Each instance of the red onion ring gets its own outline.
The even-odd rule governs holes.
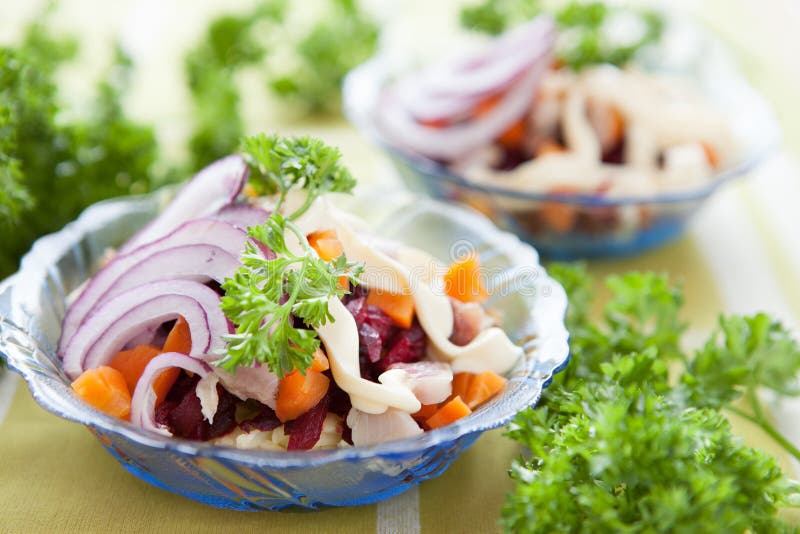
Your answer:
[[[202,378],[206,377],[211,371],[210,367],[202,361],[186,355],[174,352],[169,352],[158,355],[147,364],[134,390],[131,402],[131,421],[134,425],[169,436],[171,436],[170,432],[156,423],[154,415],[155,410],[156,394],[152,386],[155,379],[165,370],[177,367],[197,374]]]
[[[496,40],[489,49],[477,56],[436,65],[415,76],[407,78],[399,83],[396,90],[400,103],[419,121],[432,121],[453,119],[470,111],[482,100],[505,89],[520,79],[525,72],[541,60],[542,52],[550,52],[555,39],[555,26],[549,17],[539,17]]]
[[[164,250],[187,245],[208,245],[218,247],[231,255],[238,257],[243,250],[246,237],[244,232],[228,223],[210,218],[192,220],[185,223],[163,238],[116,257],[93,277],[76,300],[69,308],[62,323],[62,331],[57,353],[61,356],[77,330],[101,298],[134,266],[147,258]]]
[[[423,155],[437,159],[454,160],[489,143],[498,136],[523,115],[533,99],[549,63],[548,56],[544,54],[539,62],[526,73],[522,79],[510,88],[502,100],[486,115],[466,123],[444,128],[434,128],[419,124],[406,110],[391,100],[395,97],[390,93],[384,96],[383,112],[379,118],[382,126],[389,136],[399,144]]]
[[[192,280],[202,283],[213,280],[221,284],[227,278],[231,277],[240,265],[238,256],[231,255],[220,247],[206,244],[195,244],[176,247],[156,252],[133,266],[120,276],[92,308],[96,308],[113,297],[139,285],[162,280]]]
[[[198,282],[181,280],[171,280],[148,283],[134,288],[112,298],[100,306],[78,329],[64,352],[63,361],[64,372],[73,380],[85,370],[107,364],[126,343],[142,331],[181,316],[188,322],[192,344],[189,356],[202,357],[209,355],[213,358],[225,347],[223,336],[229,333],[229,324],[219,305],[220,298],[213,290]]]
[[[152,221],[121,247],[119,253],[126,253],[146,243],[151,242],[168,233],[185,221],[212,214],[233,201],[241,191],[248,176],[248,168],[240,155],[232,155],[219,160],[204,168],[189,181],[176,195],[166,208]]]
[[[223,208],[212,216],[214,219],[226,222],[239,228],[244,229],[264,223],[268,218],[270,213],[260,208],[246,204],[232,204]]]

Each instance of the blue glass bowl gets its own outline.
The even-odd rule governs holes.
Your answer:
[[[0,354],[11,368],[23,376],[38,404],[54,414],[85,425],[129,472],[156,486],[216,507],[243,510],[271,510],[360,505],[387,499],[423,481],[438,476],[485,431],[506,424],[518,411],[535,404],[551,376],[566,365],[568,354],[568,335],[563,322],[566,305],[565,291],[540,268],[537,253],[514,236],[500,231],[482,215],[429,200],[394,192],[377,197],[368,195],[341,199],[340,204],[365,217],[380,234],[423,249],[444,260],[464,247],[473,247],[481,257],[493,295],[487,306],[504,316],[503,325],[512,338],[525,348],[526,356],[512,372],[505,393],[465,419],[415,438],[373,446],[302,452],[247,451],[199,442],[169,438],[142,430],[97,411],[75,398],[54,352],[66,306],[67,295],[89,278],[107,247],[117,246],[154,215],[167,197],[161,194],[102,202],[91,207],[61,231],[41,238],[23,259],[20,272],[0,285]]]
[[[449,201],[467,204],[485,214],[501,227],[517,234],[534,245],[544,257],[558,260],[635,255],[675,239],[683,233],[692,214],[722,185],[734,178],[746,174],[765,158],[780,141],[780,130],[769,105],[744,79],[730,60],[724,48],[700,30],[685,21],[674,24],[669,35],[690,53],[675,52],[669,39],[655,58],[645,58],[643,67],[660,72],[678,72],[695,80],[704,94],[729,118],[734,137],[741,149],[740,157],[715,175],[702,187],[668,194],[611,198],[597,195],[528,193],[469,181],[438,162],[394,145],[381,132],[376,123],[380,112],[378,104],[381,90],[399,76],[416,68],[409,65],[409,59],[386,54],[377,56],[351,72],[345,80],[343,94],[345,115],[360,131],[385,151],[408,187],[414,191]],[[555,210],[571,213],[575,223],[569,231],[559,231],[546,224],[542,210]]]

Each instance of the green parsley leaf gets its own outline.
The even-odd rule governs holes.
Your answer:
[[[349,171],[339,163],[341,155],[338,149],[327,145],[321,140],[310,137],[299,137],[289,138],[273,135],[258,134],[244,139],[242,143],[242,153],[251,170],[250,184],[261,194],[279,194],[279,207],[289,190],[295,188],[307,190],[306,202],[298,211],[288,217],[294,220],[304,213],[314,200],[323,194],[331,192],[351,192],[356,183]]]
[[[296,43],[289,67],[275,66],[268,84],[275,95],[292,103],[307,113],[319,114],[338,112],[341,100],[341,85],[347,73],[373,55],[377,49],[379,29],[375,21],[358,8],[358,4],[353,0],[331,0],[328,8],[315,24]]]
[[[797,459],[800,454],[766,419],[754,392],[766,387],[780,395],[798,394],[796,376],[800,368],[800,349],[785,329],[766,316],[720,318],[720,327],[692,358],[682,352],[680,335],[684,329],[679,317],[682,295],[665,277],[649,273],[631,273],[606,279],[612,295],[605,307],[601,323],[590,319],[590,282],[584,265],[553,265],[548,271],[563,283],[571,298],[567,320],[570,326],[572,362],[544,393],[539,408],[522,411],[509,427],[507,435],[524,446],[531,454],[514,462],[510,473],[516,484],[503,509],[501,524],[511,532],[708,532],[709,525],[729,531],[779,532],[792,530],[777,516],[779,507],[798,504],[798,485],[785,479],[773,457],[744,445],[733,434],[720,409],[734,411],[756,423]],[[752,414],[729,404],[743,395],[752,404]],[[670,380],[668,361],[678,373],[678,381]]]
[[[242,267],[221,285],[224,291],[221,306],[227,317],[237,325],[236,333],[226,337],[227,349],[217,364],[229,371],[258,362],[266,363],[280,378],[296,369],[304,374],[321,343],[313,329],[332,320],[328,307],[330,298],[340,298],[349,291],[341,287],[339,281],[343,277],[356,286],[364,266],[348,262],[344,255],[331,262],[323,261],[314,254],[305,236],[292,221],[304,213],[315,199],[326,192],[349,192],[356,185],[351,175],[339,162],[340,152],[316,139],[307,137],[289,138],[261,134],[242,140],[242,153],[251,170],[251,184],[262,192],[277,193],[279,197],[277,207],[265,223],[248,229],[248,235],[270,249],[277,257],[268,260],[253,242],[248,242],[242,258]],[[295,212],[285,217],[279,211],[287,193],[294,188],[306,190],[306,202]],[[286,244],[287,233],[302,244],[304,254],[294,254]]]
[[[240,110],[241,92],[235,78],[242,73],[254,73],[262,78],[264,88],[289,104],[298,115],[337,112],[340,106],[342,81],[347,72],[373,55],[377,48],[378,24],[352,0],[327,0],[311,15],[306,11],[302,16],[309,24],[298,25],[287,22],[296,20],[297,11],[305,7],[282,0],[262,0],[246,12],[225,14],[212,21],[199,41],[185,56],[184,67],[192,100],[194,126],[189,145],[191,168],[198,169],[215,160],[234,151],[245,130],[245,123]]]
[[[28,28],[19,45],[0,47],[0,232],[3,236],[0,252],[0,279],[16,270],[19,259],[40,235],[57,230],[74,218],[88,205],[108,197],[143,192],[172,178],[170,174],[157,172],[158,148],[153,127],[133,121],[125,115],[122,104],[132,63],[119,51],[107,76],[98,83],[93,112],[85,116],[74,116],[62,104],[54,77],[59,68],[77,53],[77,41],[69,37],[53,37],[46,26],[47,17],[42,17]]]

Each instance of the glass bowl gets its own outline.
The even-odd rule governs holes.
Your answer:
[[[406,184],[412,190],[452,202],[467,204],[485,214],[501,227],[517,234],[534,245],[548,259],[566,260],[570,259],[635,255],[679,237],[684,231],[690,216],[723,184],[750,171],[767,156],[780,141],[780,130],[769,105],[741,76],[724,48],[701,30],[685,21],[673,22],[660,50],[653,56],[643,58],[641,67],[658,72],[679,73],[696,81],[703,94],[729,118],[734,138],[740,148],[740,158],[715,174],[703,187],[650,196],[615,197],[581,194],[555,194],[524,192],[486,183],[474,183],[438,162],[395,145],[382,134],[377,124],[379,96],[385,87],[403,73],[413,71],[412,60],[387,53],[377,56],[352,71],[346,78],[343,89],[344,111],[349,120],[366,136],[385,151]],[[571,222],[567,230],[549,222],[548,213],[569,217]]]
[[[568,358],[568,336],[563,320],[566,307],[565,291],[539,266],[537,252],[512,235],[499,231],[489,220],[479,214],[401,192],[340,199],[340,204],[363,216],[379,234],[416,246],[444,260],[468,246],[476,251],[483,262],[492,296],[487,306],[503,316],[503,326],[514,341],[525,347],[525,357],[510,374],[506,392],[473,414],[453,424],[413,438],[372,446],[301,452],[250,451],[163,436],[141,430],[95,410],[74,396],[54,351],[65,311],[67,295],[89,278],[107,248],[117,246],[155,215],[168,194],[163,193],[102,202],[88,208],[78,219],[59,232],[39,239],[22,261],[20,272],[0,285],[0,354],[12,369],[22,375],[36,401],[47,410],[63,418],[85,425],[108,451],[131,473],[158,487],[216,507],[243,510],[270,510],[359,505],[381,501],[440,474],[485,431],[506,424],[518,411],[535,404],[552,375],[564,367]]]

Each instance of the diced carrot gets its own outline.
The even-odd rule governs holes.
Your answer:
[[[80,398],[97,409],[115,417],[125,420],[130,419],[131,397],[125,378],[121,372],[108,366],[102,366],[97,368],[84,371],[72,384],[72,388]]]
[[[257,198],[259,195],[257,191],[253,185],[249,183],[247,183],[244,187],[243,191],[244,195],[250,198]]]
[[[422,405],[419,411],[412,414],[412,417],[416,420],[421,421],[425,421],[432,416],[438,411],[440,404],[436,404]]]
[[[340,257],[344,252],[343,246],[335,230],[330,229],[313,232],[307,236],[310,245],[318,254],[323,261],[331,261]],[[341,289],[349,289],[349,282],[346,276],[339,278],[338,283]]]
[[[162,353],[159,348],[149,345],[141,345],[131,349],[119,352],[110,362],[109,366],[121,372],[125,379],[129,391],[133,392],[146,366],[153,358]],[[153,381],[152,387],[156,395],[156,406],[164,400],[180,374],[180,369],[174,368],[162,371]]]
[[[341,242],[338,238],[336,231],[331,229],[313,232],[307,236],[310,246],[315,249],[322,260],[326,261],[330,261],[339,257],[343,252],[343,247]]]
[[[403,328],[409,328],[413,320],[415,309],[413,296],[409,294],[399,294],[376,290],[371,290],[368,295],[366,300],[366,304],[376,306],[389,316],[395,324]]]
[[[316,249],[320,257],[325,261],[331,261],[340,257],[343,253],[343,247],[341,242],[337,239],[320,239],[316,241]]]
[[[310,246],[316,250],[317,248],[316,244],[318,240],[338,240],[338,236],[335,229],[323,229],[311,233],[306,236]]]
[[[554,202],[546,202],[541,205],[540,214],[549,228],[558,233],[566,233],[572,229],[578,217],[578,212],[576,206],[563,202],[552,201]],[[579,191],[572,187],[564,186],[551,189],[548,193],[559,195],[567,195],[576,193]]]
[[[475,375],[470,382],[466,396],[461,397],[466,402],[470,409],[474,409],[494,396],[505,386],[507,379],[491,371],[485,371]]]
[[[433,429],[445,426],[472,413],[470,409],[458,395],[443,406],[432,416],[424,422],[429,428]]]
[[[319,372],[309,370],[305,376],[295,370],[280,380],[276,397],[276,415],[283,422],[295,419],[318,404],[328,391],[330,380],[327,376]]]
[[[108,365],[121,373],[125,379],[129,391],[133,392],[144,369],[150,360],[161,353],[160,349],[151,345],[140,345],[132,349],[121,351],[115,355]]]
[[[324,353],[321,349],[317,349],[314,356],[310,370],[316,372],[323,372],[329,369],[330,367],[328,359]]]
[[[538,157],[550,154],[562,153],[566,151],[565,147],[557,142],[549,140],[546,140],[539,145],[536,150],[536,156]]]
[[[447,295],[463,302],[481,302],[488,298],[488,293],[485,288],[481,279],[479,258],[476,254],[470,253],[455,261],[449,268],[444,277],[445,291]]]
[[[447,400],[451,400],[459,395],[462,399],[466,398],[472,380],[475,375],[473,373],[463,372],[455,373],[453,377],[451,395]]]
[[[179,317],[169,334],[162,349],[162,352],[176,352],[184,354],[189,354],[192,348],[191,333],[187,322],[183,317]]]
[[[449,121],[446,119],[431,119],[429,120],[424,120],[418,121],[421,125],[432,128],[443,128],[449,125]]]
[[[610,120],[608,136],[615,141],[615,144],[619,144],[623,141],[625,133],[625,118],[619,110],[615,107],[609,108],[610,116]]]
[[[707,159],[712,168],[717,168],[719,164],[719,158],[717,153],[713,147],[708,143],[702,141],[701,145],[705,153]]]
[[[525,141],[526,129],[525,121],[521,119],[515,123],[498,137],[498,142],[504,147],[508,149],[516,149],[521,148]]]
[[[478,117],[484,116],[490,112],[499,102],[501,98],[501,95],[493,95],[483,100],[477,104],[473,112],[473,116]]]

